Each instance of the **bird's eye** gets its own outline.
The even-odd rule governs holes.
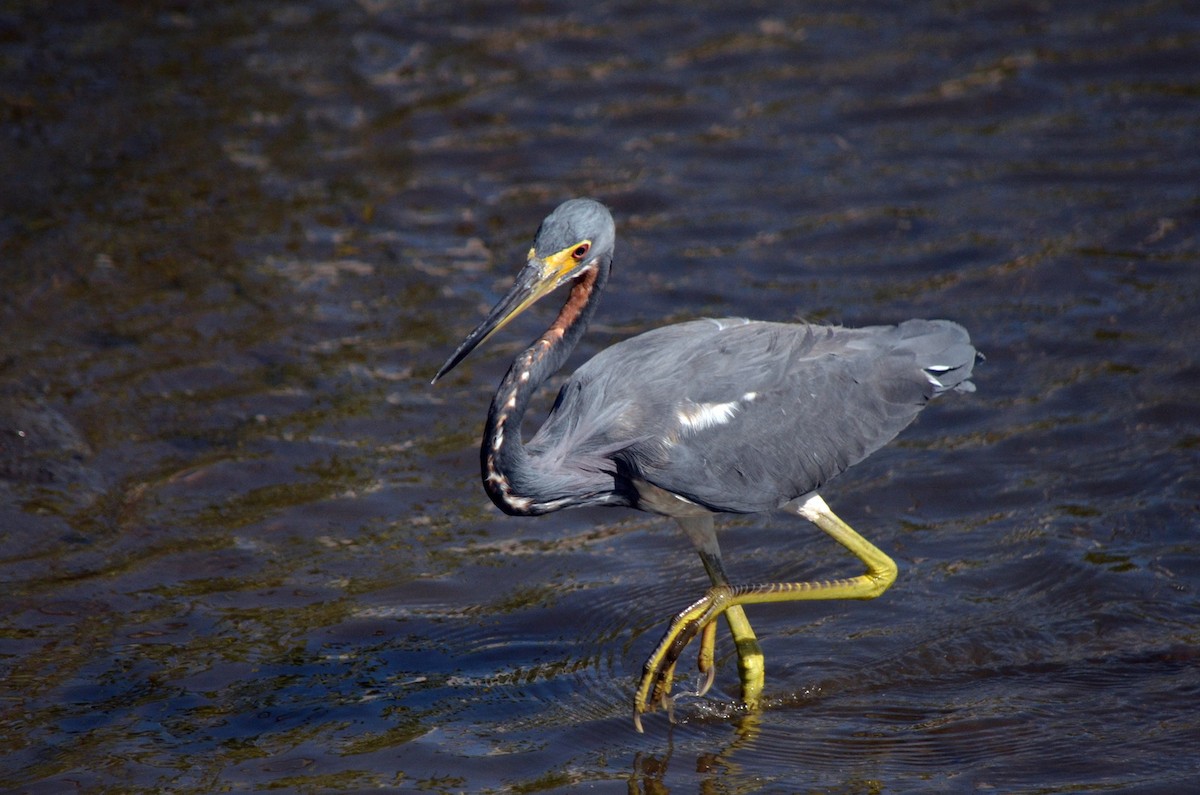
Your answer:
[[[577,246],[572,252],[572,258],[578,261],[583,259],[587,254],[590,249],[590,243],[584,242]]]

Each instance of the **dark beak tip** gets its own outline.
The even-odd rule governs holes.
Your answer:
[[[430,385],[435,385],[440,379],[451,371],[496,330],[504,325],[526,307],[520,304],[535,293],[539,286],[540,269],[528,264],[508,292],[489,312],[487,316],[460,344],[458,348],[431,380]]]

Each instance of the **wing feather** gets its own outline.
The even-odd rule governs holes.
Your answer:
[[[714,510],[744,512],[771,510],[791,499],[809,493],[893,439],[934,396],[950,389],[969,391],[975,352],[964,329],[948,321],[908,321],[903,324],[859,329],[722,319],[696,321],[659,328],[614,345],[584,364],[563,387],[550,417],[528,446],[547,465],[581,467],[609,472],[618,480],[642,480]]]

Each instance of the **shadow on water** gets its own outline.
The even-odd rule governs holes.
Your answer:
[[[0,15],[1,186],[0,397],[0,783],[17,792],[423,791],[576,792],[1181,791],[1198,773],[1200,444],[1198,343],[1200,14],[1182,4],[1102,3],[1075,10],[1001,4],[647,8],[634,3],[465,4],[295,3],[9,4]],[[714,694],[678,701],[674,726],[659,712],[634,734],[629,711],[634,680],[671,614],[700,594],[705,578],[686,541],[664,522],[632,512],[584,510],[519,521],[495,512],[476,482],[478,428],[499,372],[552,311],[532,312],[432,390],[427,379],[505,286],[546,209],[582,193],[614,208],[620,242],[610,295],[569,368],[615,340],[665,322],[720,314],[864,324],[940,315],[964,322],[987,355],[975,394],[941,402],[899,439],[824,491],[833,508],[897,558],[902,576],[884,598],[867,603],[761,607],[751,612],[768,657],[767,708],[752,715],[737,707],[734,651],[722,636]],[[812,579],[846,574],[847,556],[799,521],[770,515],[726,521],[722,544],[737,581]]]

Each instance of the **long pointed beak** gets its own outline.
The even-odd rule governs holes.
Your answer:
[[[560,281],[552,270],[545,267],[544,261],[531,255],[508,292],[492,309],[486,317],[465,339],[432,379],[432,385],[454,368],[476,348],[523,311],[557,287]]]

